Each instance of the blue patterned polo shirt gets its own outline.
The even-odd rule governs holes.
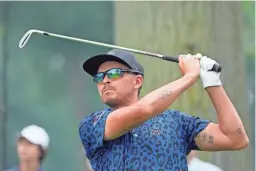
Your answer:
[[[186,155],[192,150],[199,150],[194,141],[194,137],[207,126],[210,121],[204,120],[197,117],[191,116],[181,112],[173,110],[167,110],[161,114],[147,121],[143,124],[120,137],[110,141],[103,141],[106,118],[112,110],[108,109],[105,109],[103,110],[92,113],[84,118],[80,123],[79,128],[79,134],[86,153],[86,155],[90,162],[94,171],[187,171],[187,164]]]

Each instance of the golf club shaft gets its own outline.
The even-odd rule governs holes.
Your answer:
[[[19,47],[22,48],[23,48],[33,33],[37,33],[43,35],[59,38],[79,42],[95,45],[105,47],[111,48],[124,50],[135,53],[146,55],[163,59],[164,60],[170,61],[178,63],[179,61],[177,57],[165,56],[165,55],[148,52],[145,51],[128,48],[123,47],[119,46],[102,43],[94,41],[87,40],[73,37],[67,36],[62,35],[48,32],[37,30],[29,30],[22,38],[19,43]],[[220,66],[215,64],[211,70],[212,71],[220,72],[221,71],[221,67]]]

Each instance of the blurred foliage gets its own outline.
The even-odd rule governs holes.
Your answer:
[[[245,1],[242,3],[243,11],[243,25],[244,33],[243,31],[244,37],[244,42],[245,54],[247,58],[252,58],[252,60],[255,60],[255,2],[251,1]]]
[[[102,105],[95,94],[94,84],[88,84],[91,80],[81,69],[82,61],[91,55],[107,50],[104,48],[74,42],[36,35],[33,35],[24,49],[18,49],[18,43],[22,35],[30,29],[36,29],[98,41],[113,43],[113,7],[112,2],[36,2],[8,2],[9,8],[9,21],[5,23],[8,30],[7,38],[8,48],[8,147],[7,163],[9,167],[19,164],[16,154],[14,135],[24,127],[29,124],[37,124],[43,126],[49,133],[51,141],[50,147],[46,161],[43,166],[44,170],[60,170],[65,171],[78,170],[82,170],[84,163],[83,151],[78,134],[78,126],[80,119],[90,112]]]
[[[242,3],[243,11],[243,29],[244,41],[243,39],[244,45],[244,54],[246,58],[247,79],[248,95],[250,111],[251,123],[253,125],[255,125],[255,2],[251,1],[245,1]],[[252,138],[250,140],[251,144],[253,144],[255,150],[255,132],[254,130]],[[255,159],[255,153],[254,155],[254,161]]]

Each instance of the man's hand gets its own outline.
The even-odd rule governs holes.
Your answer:
[[[220,73],[218,72],[213,71],[209,71],[213,66],[215,64],[219,64],[216,61],[209,58],[205,56],[201,57],[203,56],[201,54],[197,54],[196,57],[199,58],[200,58],[200,65],[201,69],[200,72],[200,76],[204,89],[208,87],[219,86],[223,85],[222,84],[220,78]]]
[[[196,57],[196,56],[193,55],[193,56],[190,54],[186,54],[188,55],[180,55],[179,58],[179,66],[181,71],[183,75],[187,75],[194,78],[195,80],[196,81],[199,76],[200,72],[200,65],[199,61]]]

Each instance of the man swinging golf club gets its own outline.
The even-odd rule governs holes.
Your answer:
[[[207,57],[200,54],[194,56],[189,54],[179,56],[179,66],[183,76],[147,94],[143,98],[139,99],[139,93],[143,83],[144,69],[130,52],[114,49],[107,53],[95,56],[84,62],[83,69],[92,76],[97,86],[99,94],[104,104],[108,105],[111,108],[96,111],[86,116],[81,122],[79,126],[79,134],[87,156],[92,166],[95,171],[122,171],[126,170],[147,171],[165,170],[172,171],[182,171],[187,170],[187,163],[186,156],[193,150],[215,151],[234,150],[238,150],[244,148],[248,145],[249,141],[242,122],[235,108],[226,93],[219,78],[220,73],[208,70],[217,62]],[[196,82],[199,76],[200,77],[204,88],[207,92],[216,110],[218,123],[214,123],[194,116],[191,116],[180,111],[168,110],[168,108],[179,96]]]

